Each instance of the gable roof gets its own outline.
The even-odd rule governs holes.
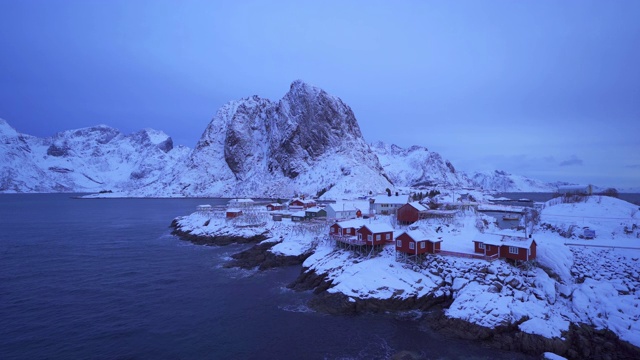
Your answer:
[[[426,211],[430,209],[428,208],[422,204],[416,201],[417,202],[411,202],[407,204],[419,211]]]
[[[291,216],[294,217],[304,217],[306,216],[306,212],[304,211],[297,211],[299,212],[292,213]]]
[[[417,242],[429,241],[434,243],[437,242],[442,242],[442,239],[437,234],[430,230],[418,228],[417,229],[409,230],[402,232],[407,235]]]
[[[378,223],[375,223],[371,224],[366,224],[362,226],[365,227],[371,231],[373,233],[393,232],[393,229],[390,224]]]
[[[354,211],[359,210],[363,211],[369,209],[369,202],[360,200],[361,201],[357,201],[338,201],[335,203],[327,204],[326,208],[331,208],[334,212],[347,211]]]
[[[333,223],[336,224],[342,228],[358,228],[366,224],[364,219],[353,219],[351,220],[344,221]]]
[[[529,238],[518,236],[505,235],[497,234],[479,234],[473,242],[479,242],[490,245],[501,246],[511,246],[521,248],[525,248],[529,249],[535,240],[533,238]]]
[[[400,205],[408,203],[409,197],[408,195],[400,195],[396,196],[394,195],[390,196],[386,195],[378,195],[371,198],[374,199],[374,203],[377,204],[393,204]]]
[[[324,210],[324,209],[317,207],[313,207],[306,209],[306,212],[317,213],[322,210]]]

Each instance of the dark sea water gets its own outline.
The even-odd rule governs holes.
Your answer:
[[[447,338],[431,331],[417,313],[380,315],[334,316],[313,312],[305,306],[312,293],[295,293],[284,287],[299,274],[299,266],[260,272],[221,268],[227,256],[245,248],[240,246],[216,247],[197,246],[170,236],[168,226],[173,217],[191,213],[200,203],[216,204],[216,200],[186,199],[131,199],[85,200],[71,199],[68,194],[49,195],[0,195],[0,359],[9,359],[362,359],[387,358],[400,351],[410,351],[430,359],[499,359],[528,358],[518,354],[494,350],[479,343]]]

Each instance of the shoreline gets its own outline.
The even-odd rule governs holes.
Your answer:
[[[457,318],[448,317],[445,312],[454,300],[452,291],[437,296],[432,293],[426,296],[413,296],[408,298],[392,297],[388,299],[371,298],[367,299],[356,298],[337,292],[328,291],[334,286],[333,281],[328,279],[328,274],[317,274],[314,269],[304,267],[303,263],[313,252],[309,252],[296,256],[279,255],[269,251],[273,246],[281,243],[283,239],[264,242],[269,238],[264,234],[247,238],[240,236],[198,236],[179,229],[175,218],[171,225],[173,229],[172,233],[184,241],[189,241],[195,244],[211,246],[223,246],[233,243],[247,244],[254,243],[251,247],[233,255],[231,260],[223,265],[226,269],[236,267],[261,271],[284,266],[301,266],[301,271],[297,278],[290,282],[287,287],[295,291],[311,291],[314,295],[308,303],[309,307],[319,312],[339,316],[414,310],[420,311],[426,314],[424,321],[428,327],[443,334],[469,340],[478,341],[496,349],[520,352],[524,354],[536,356],[549,352],[571,359],[597,358],[610,359],[640,358],[640,348],[622,340],[609,329],[597,329],[593,326],[581,323],[569,323],[569,331],[563,331],[561,337],[545,337],[541,335],[526,333],[517,326],[528,319],[522,319],[514,323],[490,328]]]

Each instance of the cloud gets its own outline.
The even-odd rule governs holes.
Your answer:
[[[583,160],[579,158],[575,155],[573,155],[567,160],[563,161],[558,164],[561,166],[567,166],[580,165],[584,165],[584,164]]]

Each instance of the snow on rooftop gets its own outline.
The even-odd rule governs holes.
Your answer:
[[[369,223],[362,225],[371,231],[372,233],[393,232],[393,228],[390,224],[378,223]]]

